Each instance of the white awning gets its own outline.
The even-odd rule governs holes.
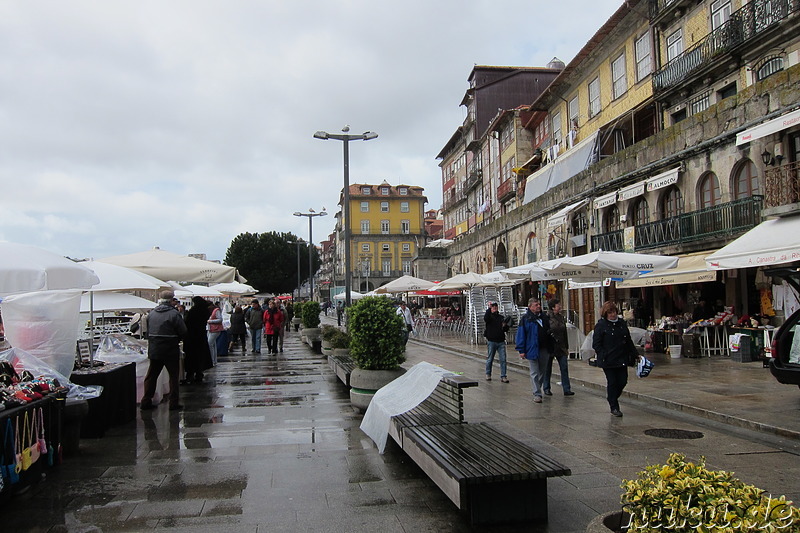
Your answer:
[[[532,201],[542,195],[548,190],[549,180],[554,167],[554,164],[549,164],[526,178],[526,185],[524,199],[524,205]]]
[[[547,223],[547,227],[550,228],[559,226],[565,223],[569,214],[574,210],[585,205],[589,200],[581,200],[581,201],[574,203],[563,208],[548,218]]]
[[[733,269],[776,265],[800,260],[800,216],[789,217],[766,220],[705,259],[710,269]]]
[[[598,133],[596,132],[577,144],[562,155],[557,157],[554,161],[527,178],[524,203],[528,203],[553,188],[567,181],[584,170],[596,160],[596,144]]]
[[[623,188],[619,190],[618,195],[618,201],[623,201],[631,199],[642,195],[645,193],[647,181],[643,181]]]
[[[646,180],[647,186],[647,191],[653,191],[677,183],[678,179],[678,174],[680,170],[680,166],[652,177]]]
[[[800,125],[800,110],[796,110],[788,113],[774,119],[766,121],[742,132],[737,135],[736,144],[738,146],[783,130],[793,126]]]
[[[713,251],[697,252],[678,256],[678,263],[675,268],[664,271],[656,271],[642,275],[635,279],[620,281],[616,283],[616,288],[628,288],[683,284],[712,281],[716,281],[717,277],[716,271],[708,269],[705,259]]]
[[[595,199],[594,204],[594,209],[598,210],[609,206],[617,202],[617,192],[615,191]]]

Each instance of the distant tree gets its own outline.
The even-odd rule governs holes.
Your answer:
[[[232,240],[226,253],[225,264],[236,267],[241,275],[248,279],[248,283],[261,292],[268,292],[276,294],[289,293],[298,287],[297,272],[297,236],[290,233],[266,232],[268,233],[242,233]],[[300,277],[304,283],[308,278],[308,245],[303,242],[300,247]],[[314,247],[312,257],[315,271],[319,264],[319,255]]]

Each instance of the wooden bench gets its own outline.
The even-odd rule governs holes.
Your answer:
[[[328,357],[329,365],[333,371],[346,387],[350,387],[350,374],[356,367],[355,362],[351,359],[349,355],[333,355]]]
[[[447,376],[442,379],[429,397],[412,410],[392,417],[388,433],[413,461],[418,465],[458,508],[468,513],[472,524],[486,524],[527,521],[546,522],[548,517],[547,504],[547,478],[572,474],[568,468],[536,451],[531,447],[484,423],[469,424],[464,421],[463,389],[476,386],[479,382],[460,376]]]

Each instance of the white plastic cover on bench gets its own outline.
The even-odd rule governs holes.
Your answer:
[[[417,406],[429,396],[443,377],[454,373],[426,362],[422,362],[415,365],[404,374],[380,389],[376,392],[368,407],[360,426],[361,430],[375,442],[380,454],[383,454],[387,442],[391,417],[404,413]]]

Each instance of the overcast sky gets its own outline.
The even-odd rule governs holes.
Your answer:
[[[33,244],[67,256],[100,258],[158,247],[179,254],[206,253],[210,259],[223,259],[230,241],[241,232],[280,231],[308,237],[308,221],[291,213],[325,207],[333,216],[342,184],[342,142],[313,140],[315,130],[338,132],[348,123],[352,132],[377,131],[378,140],[350,143],[350,183],[399,183],[424,187],[429,210],[441,207],[441,178],[436,156],[466,115],[459,103],[468,87],[467,78],[474,65],[544,66],[555,56],[567,63],[621,4],[621,0],[564,0],[557,2],[509,0],[407,0],[401,3],[369,0],[154,1],[0,0],[0,240]],[[322,241],[333,231],[334,217],[314,218],[314,242]]]

